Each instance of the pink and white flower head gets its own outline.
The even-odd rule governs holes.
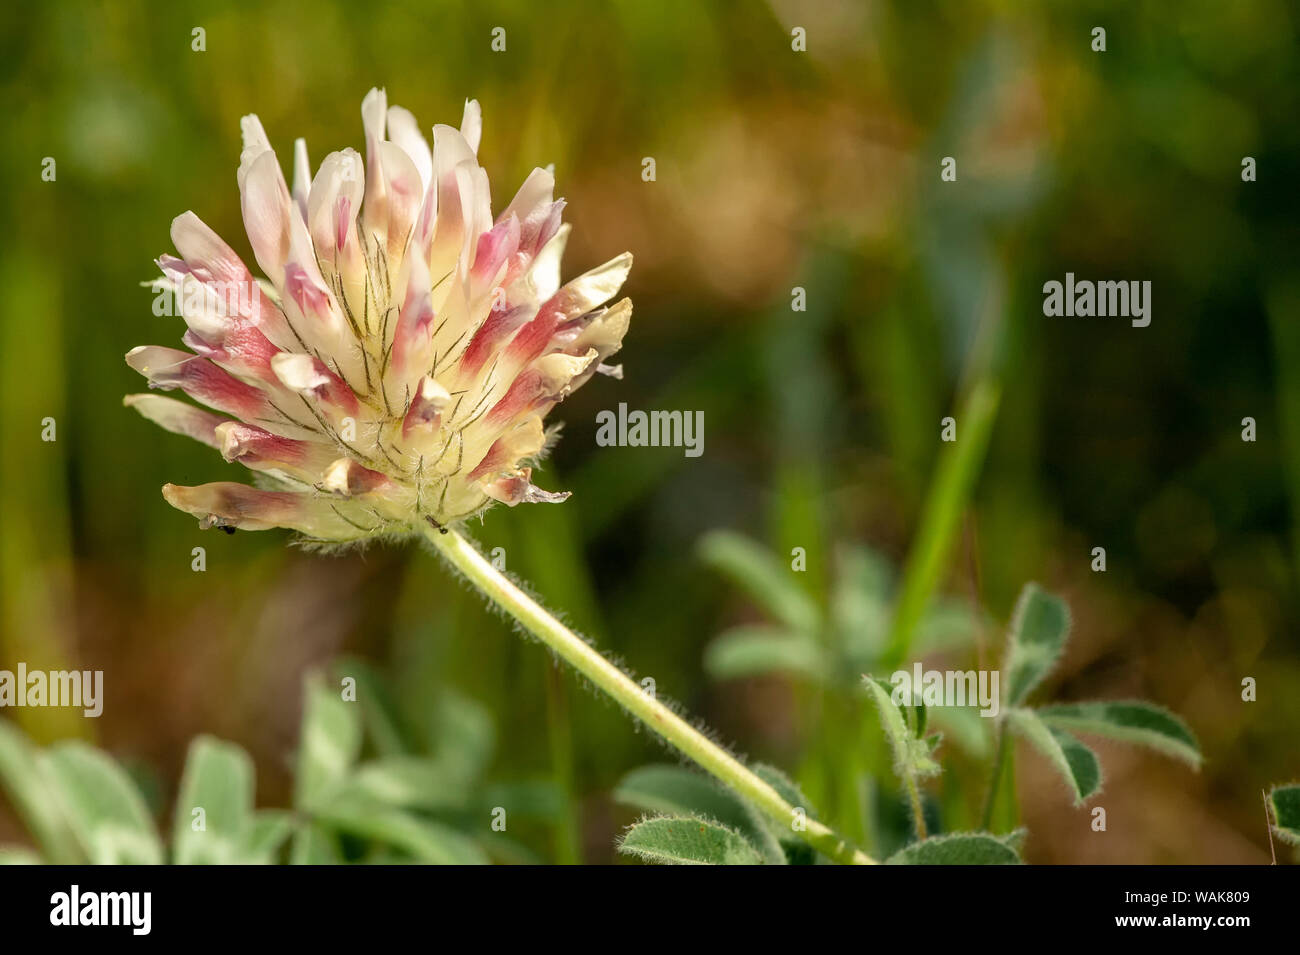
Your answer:
[[[255,277],[230,247],[190,211],[174,220],[170,234],[180,256],[163,255],[155,287],[175,297],[188,328],[183,340],[189,351],[153,346],[135,347],[125,358],[156,389],[180,389],[212,411],[156,394],[129,395],[124,402],[166,429],[198,439],[265,477],[272,490],[229,482],[162,489],[167,502],[200,518],[203,527],[258,529],[287,526],[318,540],[345,541],[412,531],[426,522],[441,526],[473,516],[492,503],[563,501],[569,495],[541,490],[531,483],[531,466],[549,444],[543,421],[550,408],[597,373],[619,374],[604,361],[619,349],[632,313],[629,299],[609,305],[631,269],[627,253],[561,286],[560,264],[568,234],[550,170],[534,169],[503,213],[492,218],[488,178],[476,159],[482,122],[477,101],[467,101],[461,127],[434,126],[432,151],[410,111],[387,105],[384,90],[371,90],[361,104],[367,156],[348,149],[327,155],[312,178],[304,141],[296,142],[292,191],[256,115],[245,116],[238,179],[248,240],[265,279]]]

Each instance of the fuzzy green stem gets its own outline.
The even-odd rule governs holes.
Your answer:
[[[783,826],[791,826],[796,811],[776,790],[633,681],[592,646],[558,620],[497,569],[464,537],[450,528],[442,529],[426,528],[426,537],[450,564],[480,590],[487,599],[505,611],[594,684],[676,748]],[[802,829],[791,827],[795,835],[833,860],[848,864],[871,864],[876,861],[822,823],[805,818]]]
[[[924,815],[924,811],[919,788],[914,775],[910,772],[903,775],[913,815],[915,833],[918,840],[925,840],[928,834]]]

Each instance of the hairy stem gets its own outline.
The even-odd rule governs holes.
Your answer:
[[[913,773],[907,772],[904,778],[913,816],[915,833],[918,840],[925,840],[928,834],[919,787]]]
[[[848,864],[873,864],[874,860],[822,823],[805,818],[802,830],[792,826],[796,810],[772,787],[645,690],[495,568],[467,539],[453,530],[428,527],[425,534],[440,554],[493,602],[609,696],[688,757],[783,826],[791,826],[795,835],[833,860]]]

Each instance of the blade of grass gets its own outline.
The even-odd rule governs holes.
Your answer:
[[[906,658],[918,624],[939,581],[961,525],[961,520],[985,455],[1000,400],[1000,384],[987,376],[973,387],[957,416],[957,441],[943,452],[925,504],[918,534],[907,560],[901,592],[894,612],[889,643],[885,657],[888,666],[893,667]]]

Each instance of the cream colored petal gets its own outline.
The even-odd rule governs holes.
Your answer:
[[[392,481],[384,474],[367,468],[350,458],[343,457],[335,460],[325,468],[320,485],[321,490],[345,498],[384,492],[392,487]]]
[[[387,244],[390,273],[394,275],[398,272],[408,236],[418,217],[424,200],[424,187],[416,165],[406,151],[393,142],[383,142],[379,148],[387,207],[387,221],[384,234]]]
[[[480,143],[482,128],[481,106],[476,99],[466,99],[460,131],[471,151],[477,154]]]
[[[631,252],[626,252],[572,280],[562,287],[551,303],[569,318],[584,314],[601,305],[617,294],[629,274],[632,264]]]
[[[198,517],[203,530],[215,527],[261,530],[280,527],[297,530],[312,537],[328,540],[352,540],[379,529],[379,521],[361,514],[345,511],[328,501],[309,493],[265,491],[233,482],[218,482],[193,487],[168,484],[163,487],[163,496],[172,506]]]
[[[305,139],[299,138],[295,140],[294,161],[294,176],[292,190],[292,197],[305,221],[307,214],[307,204],[312,178],[307,148]]]
[[[252,165],[262,154],[271,150],[271,145],[259,118],[254,113],[241,117],[240,123],[243,146],[240,157],[240,164],[237,174],[238,184],[242,193],[246,178]]]
[[[290,239],[290,196],[274,153],[268,150],[251,163],[244,179],[242,193],[242,209],[246,230],[258,264],[278,289],[283,288],[284,266],[289,253]]]
[[[230,421],[228,419],[172,398],[153,394],[133,394],[123,397],[124,406],[134,409],[144,417],[171,432],[189,437],[220,450],[221,442],[215,431],[219,426]]]
[[[415,118],[410,111],[398,106],[391,106],[388,111],[387,122],[389,139],[403,150],[413,162],[419,173],[422,193],[426,190],[433,177],[433,166],[432,153],[427,140],[422,134]]]
[[[385,127],[387,108],[386,92],[382,89],[372,88],[363,100],[362,113],[366,139],[366,172],[362,223],[368,232],[385,240],[388,216],[387,197],[379,145],[385,140]]]
[[[548,300],[558,291],[561,285],[561,262],[572,228],[568,223],[562,225],[554,236],[546,243],[525,272],[514,282],[506,292],[511,302],[528,301],[539,304]]]

